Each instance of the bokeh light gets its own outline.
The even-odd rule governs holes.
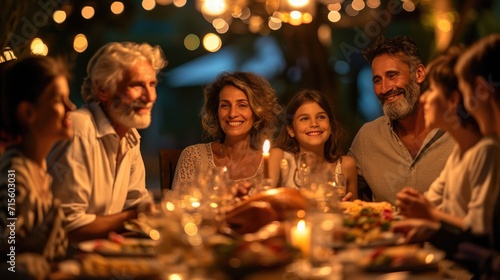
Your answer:
[[[174,0],[173,2],[174,6],[179,7],[177,8],[183,7],[187,4],[187,0]]]
[[[328,7],[328,10],[333,11],[340,11],[342,7],[340,3],[332,3],[334,4],[330,4],[326,7]]]
[[[210,52],[216,52],[221,48],[222,44],[222,42],[219,36],[213,33],[208,33],[203,39],[203,45],[206,50]]]
[[[351,4],[352,8],[357,11],[360,11],[364,9],[365,7],[365,2],[362,0],[354,0]]]
[[[67,16],[66,12],[62,10],[55,10],[53,14],[53,18],[54,22],[58,23],[59,24],[63,23],[66,20]]]
[[[200,40],[198,36],[194,34],[190,34],[186,36],[184,40],[184,45],[188,50],[193,51],[197,49],[200,45]]]
[[[439,19],[437,22],[437,26],[439,29],[440,30],[444,32],[450,32],[452,28],[452,26],[451,22],[447,19]]]
[[[156,5],[156,4],[155,0],[143,0],[142,3],[142,5],[143,9],[149,11],[154,9]]]
[[[33,54],[46,56],[48,53],[48,48],[44,42],[39,38],[38,37],[33,39],[31,44],[30,47],[31,53]]]
[[[269,18],[268,25],[271,30],[279,30],[282,26],[282,22],[280,18],[272,16],[272,17]]]
[[[225,0],[204,0],[200,9],[202,13],[207,15],[210,16],[217,16],[221,15],[226,12],[227,8],[228,8]]]
[[[358,15],[359,13],[359,11],[355,10],[351,4],[350,4],[346,6],[345,10],[346,14],[353,17]]]
[[[216,29],[219,34],[223,34],[229,31],[229,23],[224,20],[225,19],[217,18],[212,23],[213,27]]]
[[[413,12],[416,8],[415,4],[413,2],[409,1],[404,1],[402,7],[403,5],[403,9],[408,12]]]
[[[378,8],[381,4],[380,0],[367,0],[366,3],[366,5],[370,8],[374,9]]]
[[[110,9],[111,10],[113,14],[118,14],[116,15],[123,13],[124,9],[125,8],[123,3],[119,1],[116,1],[111,4]]]
[[[326,46],[330,46],[332,41],[331,35],[332,31],[330,27],[326,24],[321,24],[323,25],[320,25],[317,32],[318,34],[319,41],[320,41],[322,45]]]
[[[95,14],[95,9],[91,6],[86,6],[82,8],[81,13],[82,17],[86,19],[91,19]]]
[[[334,22],[338,22],[341,18],[341,14],[337,11],[330,11],[328,15],[328,17],[329,21]]]
[[[73,47],[76,52],[80,53],[84,52],[87,48],[88,46],[88,42],[86,36],[83,34],[80,34],[76,35],[73,43]]]

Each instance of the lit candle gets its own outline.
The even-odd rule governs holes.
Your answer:
[[[301,219],[297,224],[297,225],[292,227],[291,229],[290,236],[291,242],[293,247],[300,249],[302,253],[304,256],[308,256],[310,251],[310,230],[307,226],[305,221]]]
[[[269,140],[265,140],[263,146],[263,154],[262,152],[264,167],[264,178],[266,179],[270,177],[269,174],[269,160],[270,152],[269,154],[270,146],[270,142]]]

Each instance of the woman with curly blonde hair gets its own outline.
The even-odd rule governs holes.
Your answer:
[[[204,131],[204,137],[214,142],[193,145],[186,148],[181,154],[174,177],[173,185],[174,189],[184,182],[188,182],[194,179],[196,170],[207,166],[218,167],[226,167],[230,179],[236,183],[247,182],[260,177],[263,173],[262,147],[264,140],[272,138],[277,121],[282,109],[279,104],[274,90],[265,78],[250,72],[236,72],[232,73],[222,72],[216,79],[204,89],[205,102],[202,108],[201,114]]]

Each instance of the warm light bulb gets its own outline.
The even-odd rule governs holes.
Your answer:
[[[303,7],[309,4],[309,0],[289,0],[289,5],[295,7]]]
[[[215,16],[223,14],[227,9],[227,5],[225,1],[223,0],[205,0],[202,5],[201,10],[203,13],[211,16]]]

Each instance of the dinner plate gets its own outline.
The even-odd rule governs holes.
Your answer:
[[[78,244],[78,249],[84,252],[89,253],[97,253],[101,255],[108,256],[125,256],[123,257],[138,256],[143,257],[154,256],[157,254],[156,249],[158,245],[158,241],[148,239],[132,238],[126,238],[119,242],[116,242],[105,239],[101,239],[85,241]]]
[[[343,242],[345,241],[333,242],[331,247],[336,250],[350,248],[350,247],[365,248],[371,248],[385,246],[393,246],[400,245],[404,243],[404,235],[391,232],[385,232],[381,234],[381,238],[370,242],[365,244],[357,244],[354,242]]]
[[[421,248],[417,245],[398,245],[400,246],[363,249],[358,248],[339,252],[335,258],[344,265],[353,265],[366,272],[370,272],[385,273],[405,271],[414,272],[422,272],[436,270],[440,261],[444,259],[445,253],[439,250],[427,248]]]
[[[404,264],[396,266],[369,266],[364,269],[364,271],[369,272],[378,272],[382,273],[397,272],[403,271],[416,272],[421,272],[437,270],[438,269],[438,265],[437,261],[429,264],[422,263],[420,264]]]

